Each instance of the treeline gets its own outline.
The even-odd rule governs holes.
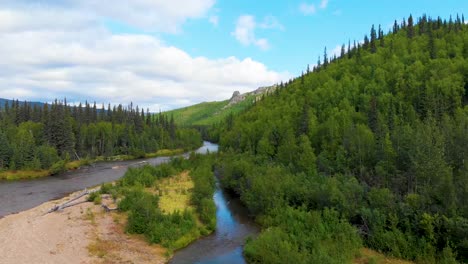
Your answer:
[[[152,114],[136,108],[131,103],[127,108],[120,105],[105,109],[103,105],[99,110],[95,103],[75,106],[68,106],[66,101],[56,101],[51,104],[45,104],[41,107],[35,104],[31,106],[28,102],[21,102],[15,101],[11,104],[7,102],[0,110],[0,169],[14,170],[25,169],[31,170],[40,169],[48,169],[57,162],[89,158],[94,158],[100,156],[128,155],[135,158],[144,157],[146,153],[151,153],[163,149],[192,149],[201,145],[202,141],[199,133],[193,129],[181,129],[175,126],[173,119],[163,114]]]
[[[416,21],[412,16],[400,23],[396,22],[391,32],[385,35],[381,29],[372,26],[370,37],[365,36],[363,44],[343,45],[341,56],[329,58],[326,52],[313,70],[308,69],[303,75],[281,86],[274,94],[255,104],[251,109],[227,121],[216,131],[220,138],[220,146],[225,155],[221,167],[224,185],[236,191],[250,210],[266,228],[258,239],[250,241],[246,246],[246,255],[251,262],[284,263],[288,255],[298,263],[337,263],[350,262],[359,244],[358,233],[364,245],[397,257],[413,260],[419,263],[451,263],[468,262],[468,29],[463,16],[448,20],[434,19],[423,16]],[[320,228],[312,226],[308,222],[315,222]]]

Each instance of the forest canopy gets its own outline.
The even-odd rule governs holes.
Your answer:
[[[451,263],[468,262],[468,29],[463,16],[445,20],[423,16],[416,20],[411,16],[400,24],[396,21],[391,31],[385,35],[380,26],[371,26],[370,37],[365,36],[363,43],[343,45],[340,56],[329,57],[326,51],[315,66],[293,80],[280,85],[280,89],[241,114],[227,120],[215,133],[220,139],[220,146],[225,155],[220,165],[225,186],[235,191],[266,229],[259,238],[248,242],[246,249],[247,256],[252,263],[268,259],[270,263],[282,263],[278,249],[284,249],[300,263],[312,263],[317,260],[311,252],[336,255],[328,248],[319,248],[325,241],[349,245],[339,249],[350,263],[358,240],[350,234],[347,239],[339,237],[337,230],[350,230],[338,218],[353,226],[355,234],[359,234],[365,246],[402,258],[413,260],[419,263]],[[329,231],[329,237],[311,227],[303,227],[305,217],[311,217]],[[309,232],[305,237],[300,231]]]
[[[127,108],[120,105],[97,108],[96,103],[73,106],[69,106],[65,101],[56,101],[51,104],[31,104],[27,102],[16,101],[8,102],[0,109],[0,170],[27,170],[48,169],[65,161],[87,158],[106,157],[117,155],[128,155],[134,158],[144,157],[146,153],[152,153],[162,149],[193,149],[201,145],[202,141],[199,133],[193,129],[181,129],[176,126],[173,119],[163,114],[152,114],[130,104]]]

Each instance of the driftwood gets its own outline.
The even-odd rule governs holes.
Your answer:
[[[82,202],[71,203],[79,199],[84,196],[89,194],[95,191],[90,191],[86,189],[82,192],[82,193],[68,201],[60,205],[57,205],[52,208],[43,215],[57,211],[79,204],[84,203]]]
[[[109,208],[107,205],[103,204],[101,204],[101,207],[104,208],[105,211],[107,212],[114,211],[118,209],[118,207],[113,208]]]
[[[62,204],[58,205],[56,205],[45,213],[44,214],[44,215],[57,211],[62,210],[66,208],[74,206],[80,204],[85,203],[88,201],[83,201],[73,202],[83,197],[84,196],[94,192],[98,190],[94,190],[90,191],[86,189],[84,191],[75,197],[68,201]],[[107,212],[118,210],[118,207],[112,208],[104,204],[101,204],[101,207]]]

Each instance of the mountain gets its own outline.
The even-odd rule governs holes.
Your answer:
[[[0,99],[0,108],[3,108],[7,102],[10,106],[17,100],[12,100],[1,98]],[[28,104],[33,107],[36,106],[41,107],[45,104],[44,103],[38,102],[29,102],[28,100]],[[25,102],[23,101],[17,101],[21,104],[22,104]]]
[[[235,91],[230,99],[217,102],[205,102],[187,107],[165,112],[168,116],[173,116],[176,124],[186,126],[205,126],[215,124],[220,122],[230,115],[239,113],[251,106],[256,102],[262,99],[263,96],[272,93],[277,89],[277,85],[266,87],[260,87],[254,91],[241,94],[237,91]]]
[[[277,93],[262,100],[219,127],[221,157],[218,166],[222,184],[236,193],[261,224],[263,232],[257,238],[247,241],[244,254],[250,263],[351,263],[361,247],[366,246],[391,255],[422,263],[468,263],[468,123],[468,27],[460,17],[447,20],[429,18],[424,16],[414,21],[412,15],[401,24],[395,21],[392,31],[385,35],[381,29],[373,26],[362,44],[343,45],[340,56],[329,57],[326,51],[315,67],[281,87]]]

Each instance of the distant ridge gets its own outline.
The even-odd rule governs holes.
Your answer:
[[[222,101],[204,102],[194,105],[186,107],[165,112],[170,116],[172,115],[176,124],[178,125],[191,126],[203,126],[212,125],[220,122],[230,115],[238,113],[246,109],[257,101],[261,100],[264,95],[267,95],[275,91],[280,86],[276,85],[261,87],[253,91],[241,94],[239,91],[235,91],[230,99]]]
[[[17,100],[15,99],[12,100],[8,99],[0,98],[0,109],[2,109],[4,108],[6,103],[10,104],[8,105],[10,106]],[[32,106],[43,106],[45,103],[33,101],[26,101],[26,102]],[[19,100],[18,98],[18,102],[21,104],[23,104],[25,101],[23,100]]]

